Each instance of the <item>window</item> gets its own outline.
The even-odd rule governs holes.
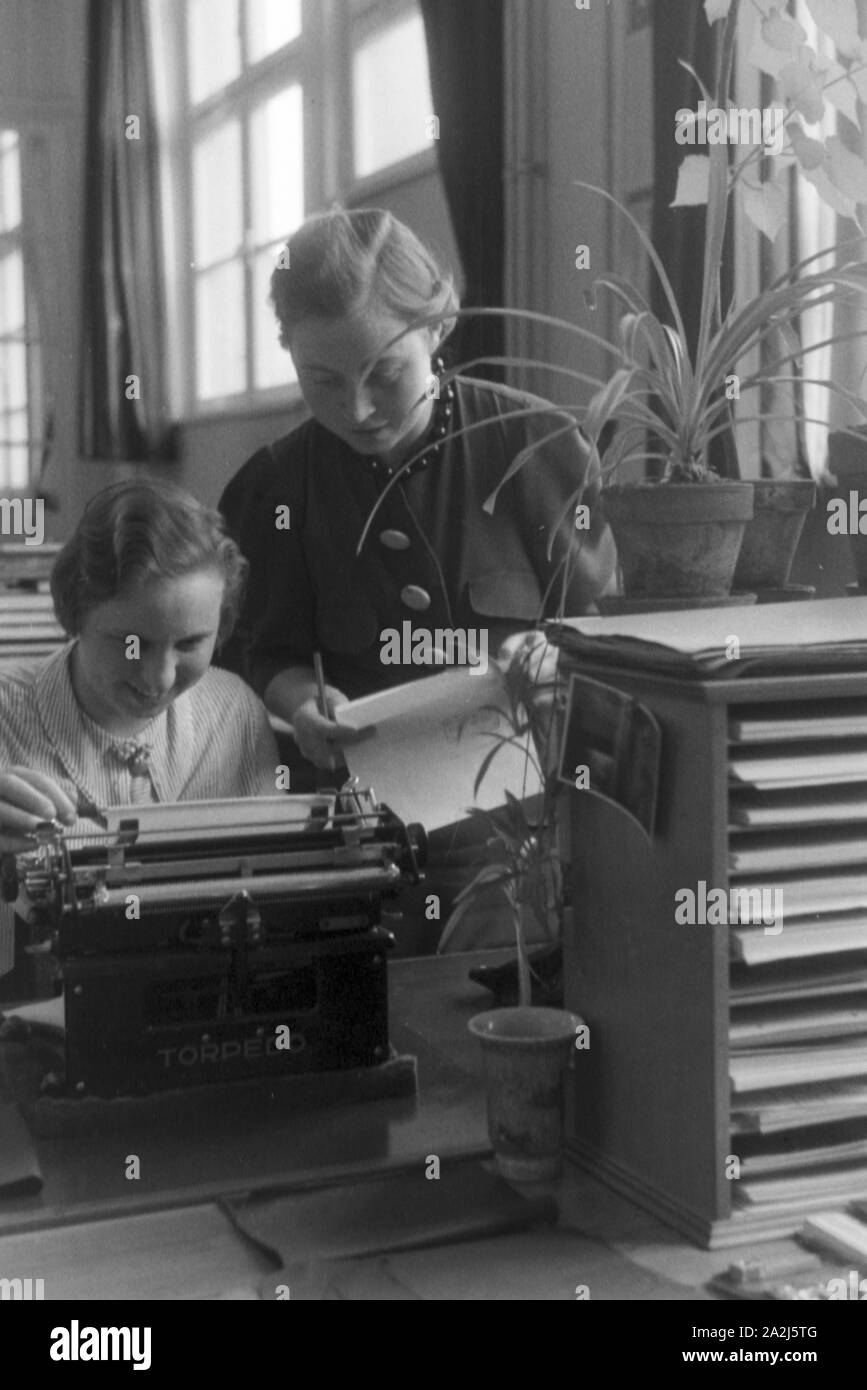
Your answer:
[[[305,213],[301,0],[187,0],[188,108],[191,117],[190,166],[195,383],[194,399],[205,402],[280,385],[291,376],[291,361],[279,346],[267,297],[269,277],[284,238],[302,221]]]
[[[435,166],[431,100],[423,24],[416,0],[184,0],[183,6],[153,0],[158,44],[175,44],[180,55],[175,83],[164,86],[162,100],[174,106],[175,120],[166,122],[176,168],[175,191],[169,203],[181,272],[176,289],[186,311],[175,335],[182,360],[190,364],[185,410],[199,412],[284,398],[287,385],[295,380],[290,356],[279,346],[277,325],[268,298],[270,276],[284,242],[311,211],[332,204],[366,201],[402,179]]]
[[[359,179],[366,178],[423,150],[431,138],[427,123],[433,115],[424,27],[420,13],[414,7],[394,17],[392,6],[372,6],[354,25],[352,71],[354,175]]]
[[[31,414],[35,392],[32,388],[38,346],[32,333],[34,312],[29,302],[25,281],[25,264],[22,220],[19,136],[14,130],[0,130],[0,486],[5,491],[25,491],[31,478],[31,452],[36,446],[33,437]]]

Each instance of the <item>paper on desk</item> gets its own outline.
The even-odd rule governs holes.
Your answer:
[[[556,644],[576,654],[607,659],[640,658],[642,665],[736,677],[761,660],[786,668],[803,669],[826,664],[850,664],[867,657],[867,596],[791,603],[667,611],[605,617],[570,618],[549,626]]]
[[[527,758],[528,734],[519,746],[501,746],[476,795],[473,784],[483,760],[493,746],[492,734],[509,732],[507,696],[499,669],[492,667],[480,675],[464,667],[414,681],[338,707],[334,716],[339,723],[358,729],[373,725],[377,732],[365,742],[343,749],[348,768],[404,821],[420,821],[428,830],[448,825],[465,817],[472,805],[488,810],[505,803],[505,788],[520,799],[538,794],[542,787],[536,768]]]

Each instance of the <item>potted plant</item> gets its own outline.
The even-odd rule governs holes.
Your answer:
[[[801,597],[804,590],[788,586],[789,575],[807,514],[815,505],[817,486],[811,479],[793,477],[762,479],[754,482],[754,514],[746,529],[736,565],[733,584],[736,590],[750,592],[780,600],[788,596]]]
[[[507,726],[491,733],[493,744],[477,772],[474,789],[476,796],[485,777],[495,774],[497,754],[507,745],[517,744],[526,750],[527,767],[537,773],[541,793],[526,802],[505,791],[505,806],[492,810],[471,809],[470,815],[482,820],[490,834],[486,861],[458,897],[437,948],[443,952],[475,902],[494,891],[501,893],[515,936],[516,973],[483,966],[469,974],[492,989],[502,1002],[509,1000],[513,978],[517,985],[517,1003],[481,1012],[470,1020],[469,1029],[481,1040],[487,1076],[489,1134],[502,1175],[521,1182],[554,1178],[562,1165],[564,1071],[583,1025],[579,1017],[556,1006],[562,996],[560,944],[566,915],[558,837],[557,801],[562,790],[553,756],[558,724],[555,714],[562,706],[554,651],[542,634],[531,634],[512,655],[506,678]],[[533,922],[551,944],[532,954],[527,948],[527,932]]]
[[[800,25],[768,6],[761,22],[765,69],[775,69],[785,145],[769,177],[770,152],[760,143],[730,165],[725,143],[708,143],[708,154],[687,154],[682,164],[673,206],[707,204],[698,339],[691,353],[680,306],[655,247],[629,212],[607,191],[582,183],[578,185],[608,200],[633,225],[659,278],[671,323],[662,323],[635,289],[616,277],[601,277],[600,287],[615,295],[626,311],[619,328],[616,372],[593,396],[583,422],[606,479],[604,506],[619,549],[626,595],[639,599],[683,595],[699,600],[724,596],[733,582],[775,588],[784,584],[803,520],[799,515],[816,497],[808,481],[738,484],[714,479],[707,461],[710,442],[731,429],[730,400],[779,380],[786,368],[805,359],[796,324],[803,310],[867,290],[864,263],[820,268],[828,250],[793,265],[747,305],[722,307],[720,274],[732,197],[738,197],[747,217],[772,240],[784,221],[783,178],[794,161],[832,206],[855,217],[858,202],[867,201],[867,166],[833,137],[824,144],[807,136],[800,119],[812,123],[821,116],[826,98],[853,113],[856,94],[864,95],[865,63],[856,25],[845,35],[848,6],[844,0],[835,17],[826,6],[813,10],[844,50],[842,63],[824,68]],[[730,95],[741,0],[705,0],[706,17],[721,28],[714,96],[695,78],[708,108],[724,113],[734,106]],[[764,527],[777,532],[781,551],[775,563],[756,569],[756,555],[769,559],[761,534],[748,540],[744,563],[736,570],[741,540],[756,496]],[[662,483],[617,483],[622,464],[633,459],[663,461]],[[757,347],[779,343],[774,361],[743,375],[741,364]],[[866,418],[864,402],[834,382],[821,382]],[[613,439],[600,454],[597,441],[609,421],[618,427]],[[789,418],[807,418],[795,409]]]

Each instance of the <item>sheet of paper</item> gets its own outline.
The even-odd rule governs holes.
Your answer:
[[[784,898],[785,918],[787,925],[796,918],[827,918],[828,914],[858,913],[863,920],[867,904],[867,877],[862,873],[842,870],[832,877],[780,875],[773,881],[773,887],[782,891]],[[752,891],[770,888],[768,882],[738,879],[737,888]]]
[[[542,787],[536,766],[526,756],[530,735],[524,736],[520,746],[502,745],[476,794],[473,784],[483,761],[494,745],[496,735],[511,733],[507,717],[508,702],[500,670],[491,667],[481,675],[462,667],[395,687],[337,708],[336,721],[357,729],[373,725],[377,732],[364,742],[344,749],[348,768],[404,821],[419,821],[429,830],[462,820],[473,805],[489,810],[504,803],[506,788],[519,799],[537,794]]]
[[[780,793],[753,794],[749,791],[739,793],[731,787],[729,800],[730,822],[735,827],[772,828],[790,826],[862,821],[867,820],[867,789],[862,785],[852,787],[785,789]]]
[[[867,747],[860,743],[857,747],[836,751],[812,751],[806,746],[794,746],[784,755],[758,756],[739,754],[731,758],[730,775],[733,781],[761,789],[796,788],[810,784],[828,785],[867,781]]]
[[[729,1073],[732,1092],[738,1094],[772,1087],[781,1088],[825,1080],[830,1081],[847,1077],[867,1076],[867,1051],[861,1038],[853,1042],[796,1048],[779,1048],[732,1054],[729,1060]]]
[[[830,1206],[831,1202],[843,1204],[867,1195],[867,1165],[860,1165],[853,1168],[823,1172],[811,1172],[805,1175],[788,1178],[742,1179],[735,1186],[734,1198],[738,1203],[761,1204],[785,1204],[797,1202],[801,1209],[820,1206]]]
[[[867,829],[860,828],[847,834],[830,835],[820,831],[808,842],[801,836],[731,836],[730,841],[729,866],[731,871],[742,873],[768,873],[812,869],[825,869],[837,865],[861,865],[867,858]]]
[[[778,714],[772,705],[764,715],[736,714],[729,719],[729,741],[746,744],[839,738],[854,738],[867,736],[867,713],[859,710],[853,711],[850,703],[843,701],[823,701],[821,721],[816,719],[814,709],[792,706]]]
[[[730,939],[733,957],[750,965],[799,958],[867,950],[867,918],[853,914],[851,919],[830,920],[800,924],[786,921],[783,930],[776,935],[765,932],[763,928],[732,928]]]
[[[867,1083],[858,1080],[840,1082],[824,1081],[817,1086],[794,1087],[784,1092],[774,1091],[751,1093],[743,1097],[732,1109],[732,1132],[737,1133],[770,1133],[845,1120],[862,1118],[867,1112]]]
[[[867,1033],[867,1002],[852,1005],[843,1003],[833,1006],[783,1008],[773,1005],[758,1006],[748,1011],[743,1011],[730,1023],[729,1038],[731,1048],[754,1048],[763,1046],[799,1043],[817,1039],[847,1036]]]
[[[192,839],[197,841],[231,838],[245,831],[275,832],[278,828],[287,832],[301,833],[310,825],[313,812],[318,810],[323,821],[330,819],[334,812],[334,798],[318,793],[287,795],[118,806],[106,808],[104,813],[107,821],[106,835],[119,835],[124,822],[134,818],[139,824],[139,840],[168,838],[180,843]]]

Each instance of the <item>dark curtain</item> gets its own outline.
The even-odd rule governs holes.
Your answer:
[[[144,6],[140,0],[89,0],[86,71],[86,148],[82,331],[80,445],[83,457],[112,461],[149,461],[170,456],[170,444],[165,399],[162,306],[164,302],[164,271],[161,250],[157,137]]]
[[[697,340],[700,312],[706,211],[702,208],[670,208],[676,189],[679,166],[686,154],[704,152],[675,143],[676,111],[685,108],[696,109],[701,94],[693,77],[680,66],[679,59],[689,62],[712,93],[714,88],[716,30],[708,24],[703,5],[696,0],[653,0],[653,74],[655,167],[652,218],[652,239],[666,269],[679,304],[692,351]],[[733,439],[725,435],[712,442],[710,462],[723,476],[739,476]],[[733,283],[733,262],[729,237],[723,269],[723,306],[729,300]],[[658,279],[653,279],[652,308],[665,322],[670,319]]]
[[[439,118],[438,158],[455,235],[465,275],[464,307],[503,307],[504,296],[505,220],[503,171],[504,157],[504,0],[420,0],[426,32],[434,112]],[[470,319],[460,321],[449,345],[449,356],[455,363],[482,355],[497,356],[504,354],[505,333],[502,319]],[[473,368],[473,373],[502,381],[500,368]]]

